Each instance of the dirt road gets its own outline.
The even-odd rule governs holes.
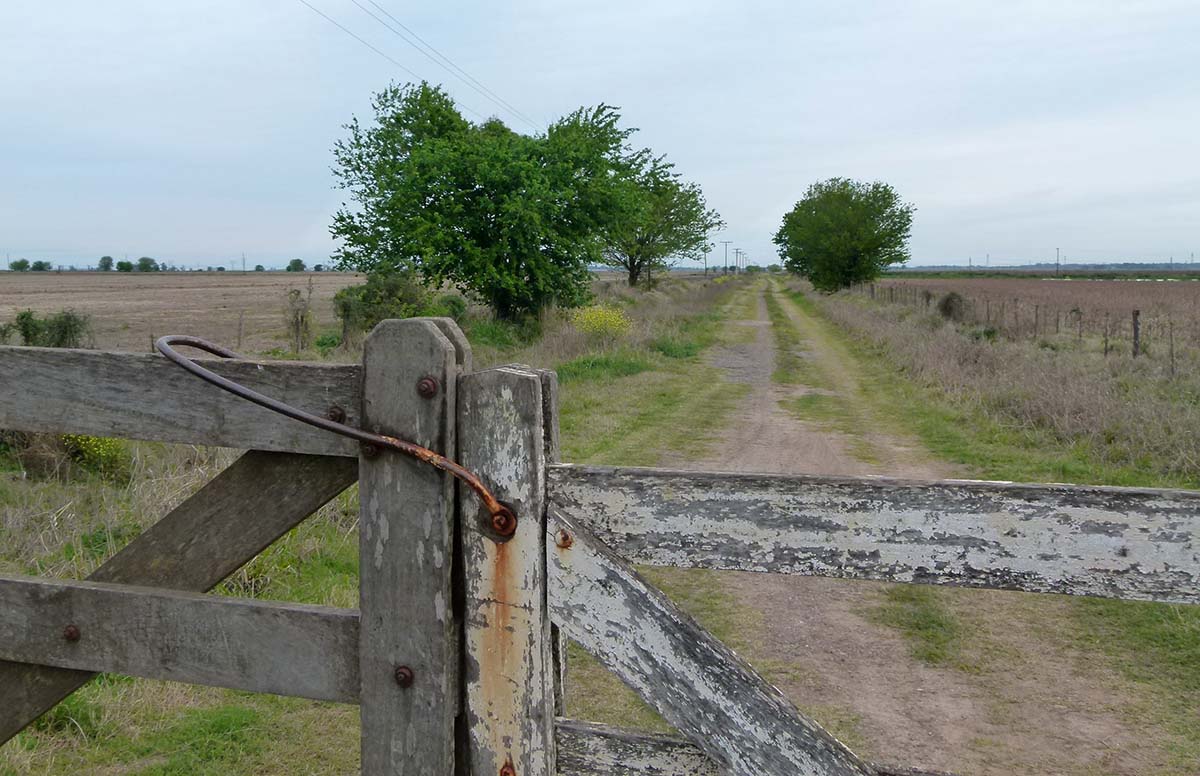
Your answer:
[[[1167,759],[1162,735],[1138,718],[1144,707],[1139,691],[1092,653],[1081,651],[1071,640],[1069,602],[1055,597],[984,591],[938,590],[939,599],[963,622],[967,633],[961,659],[953,665],[929,665],[914,658],[904,635],[872,620],[869,613],[884,601],[885,584],[754,574],[725,574],[742,604],[761,613],[762,633],[747,657],[767,670],[794,702],[843,735],[861,753],[876,761],[969,774],[1146,774],[1163,772]],[[941,477],[959,473],[934,459],[893,424],[865,392],[860,365],[827,326],[765,282],[750,291],[758,300],[742,307],[757,314],[732,323],[753,332],[710,355],[712,363],[727,370],[727,379],[748,384],[751,391],[707,458],[666,464],[706,470]],[[780,383],[777,343],[781,320],[793,324],[792,347],[802,362],[799,381]],[[805,414],[789,408],[816,407],[836,401],[837,411]]]

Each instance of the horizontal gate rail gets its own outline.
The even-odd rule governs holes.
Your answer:
[[[904,582],[928,583],[1195,604],[1200,602],[1200,492],[1191,491],[965,481],[908,481],[877,478],[760,475],[554,465],[548,470],[549,505],[590,528],[617,553],[639,564],[785,573]]]
[[[874,772],[852,752],[796,708],[725,645],[713,637],[659,591],[645,583],[632,568],[571,519],[551,512],[547,522],[547,591],[550,613],[567,636],[589,651],[732,776],[790,775],[801,776],[868,776]]]
[[[325,455],[358,456],[357,443],[279,416],[196,379],[159,355],[22,347],[0,347],[0,374],[4,374],[4,391],[0,392],[0,429],[34,432],[77,433],[155,441]],[[361,366],[287,362],[228,361],[215,359],[200,362],[224,377],[318,415],[340,409],[349,425],[359,426]]]
[[[64,581],[22,577],[0,577],[0,659],[89,671],[113,673],[329,701],[357,702],[359,697],[358,642],[359,613],[355,610],[250,600],[87,581]]]

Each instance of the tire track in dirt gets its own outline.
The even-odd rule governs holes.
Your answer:
[[[939,595],[969,627],[962,667],[934,667],[912,658],[907,641],[895,630],[872,622],[865,613],[880,603],[886,585],[830,579],[730,573],[721,575],[741,604],[757,612],[762,628],[749,654],[799,707],[833,726],[868,757],[878,761],[972,774],[1143,774],[1163,772],[1167,762],[1161,734],[1135,721],[1141,701],[1137,689],[1093,656],[1071,644],[1069,603],[1059,598],[990,591],[944,590]],[[725,369],[728,380],[749,384],[750,392],[705,459],[664,463],[703,470],[935,477],[954,476],[954,470],[932,459],[915,440],[893,432],[862,394],[861,375],[851,354],[787,297],[776,297],[802,337],[800,354],[820,369],[822,386],[773,384],[777,353],[765,299],[772,287],[759,284],[755,318],[732,323],[753,331],[745,343],[725,346],[709,354],[710,363]],[[852,432],[831,429],[826,422],[800,420],[780,403],[816,391],[831,393],[853,407]],[[869,444],[870,456],[862,455],[863,439]]]

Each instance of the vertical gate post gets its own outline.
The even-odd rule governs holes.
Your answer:
[[[480,476],[517,515],[517,525],[510,538],[497,530],[473,493],[460,487],[465,577],[464,645],[465,691],[471,776],[551,776],[554,772],[554,686],[546,592],[545,485],[548,438],[544,419],[542,376],[524,367],[502,367],[465,376],[460,382],[458,399],[459,461]]]
[[[459,700],[458,628],[454,618],[452,570],[455,530],[454,489],[451,477],[413,458],[386,451],[364,449],[360,455],[360,636],[362,773],[366,776],[410,775],[443,776],[455,772],[455,721]],[[455,450],[456,351],[453,342],[429,319],[384,320],[364,341],[362,418],[365,429],[403,438],[447,455]]]

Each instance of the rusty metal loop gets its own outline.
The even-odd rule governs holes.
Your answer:
[[[390,436],[374,433],[307,412],[260,393],[215,373],[176,351],[175,346],[190,347],[222,358],[244,360],[244,357],[226,348],[196,337],[184,335],[167,335],[156,339],[155,348],[164,356],[197,377],[243,399],[290,418],[380,449],[388,449],[413,457],[450,474],[464,483],[478,495],[494,524],[510,525],[515,529],[517,517],[509,507],[499,501],[479,477],[456,462],[422,446]]]

